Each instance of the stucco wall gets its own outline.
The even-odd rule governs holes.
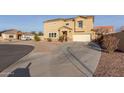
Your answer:
[[[3,39],[1,35],[0,37],[0,41],[4,40]]]
[[[15,34],[6,34],[2,33],[2,37],[4,40],[9,39],[17,39],[17,35]],[[14,37],[12,38],[8,37],[11,35]]]
[[[72,29],[72,32],[74,32],[74,20],[68,20],[64,22],[64,26],[68,27]],[[65,25],[68,23],[69,23],[69,25]]]
[[[87,31],[91,31],[92,28],[93,30],[93,18],[84,18],[78,17],[76,18],[75,19],[75,26],[76,24],[75,28],[75,32],[78,31],[82,31],[86,32]],[[83,28],[78,27],[78,21],[83,21]]]
[[[44,23],[44,38],[49,38],[49,33],[56,33],[57,35],[56,39],[57,38],[59,37],[58,29],[64,25],[64,22],[61,20],[57,21],[49,22]]]

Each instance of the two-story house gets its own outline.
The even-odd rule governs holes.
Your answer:
[[[64,19],[61,18],[57,19],[48,20],[44,22],[44,38],[51,38],[53,40],[58,40],[59,37],[64,35],[65,36],[66,36],[68,41],[77,41],[88,42],[92,40],[94,38],[95,32],[93,31],[92,30],[94,26],[94,16],[78,16],[74,18]]]

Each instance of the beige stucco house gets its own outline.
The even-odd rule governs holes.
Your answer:
[[[19,31],[15,29],[11,29],[3,31],[3,33],[1,35],[2,39],[5,40],[17,40],[21,38],[22,32]]]
[[[78,16],[74,18],[64,19],[61,18],[57,19],[48,20],[44,22],[44,38],[51,38],[53,40],[58,40],[59,37],[64,35],[65,36],[66,36],[68,41],[77,41],[88,42],[92,40],[93,39],[94,39],[95,32],[93,30],[92,32],[94,25],[94,16]]]

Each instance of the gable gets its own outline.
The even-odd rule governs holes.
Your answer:
[[[65,26],[61,27],[60,26],[59,30],[64,30],[62,29],[71,30],[73,29]]]

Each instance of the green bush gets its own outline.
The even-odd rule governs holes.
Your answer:
[[[63,42],[64,40],[64,36],[60,36],[58,40],[58,41]]]
[[[47,38],[47,39],[48,42],[52,42],[52,39],[51,38]]]
[[[40,41],[40,39],[38,35],[36,34],[35,33],[34,40],[36,41]]]

